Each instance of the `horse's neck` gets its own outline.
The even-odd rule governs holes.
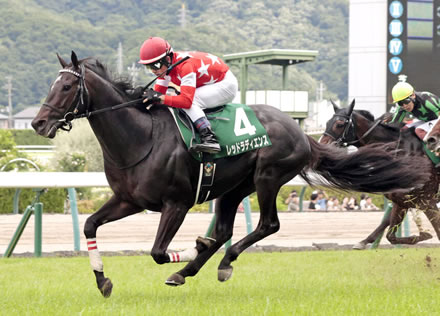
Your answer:
[[[361,119],[357,118],[358,123],[357,126],[357,136],[360,141],[360,146],[367,144],[382,142],[388,142],[397,140],[399,136],[399,133],[387,129],[379,124],[375,126],[371,131],[370,129],[374,126],[375,122],[370,121],[363,117]],[[368,131],[369,133],[368,135],[364,136]]]
[[[104,156],[105,161],[119,167],[125,167],[134,163],[141,159],[146,155],[146,151],[151,149],[152,125],[152,119],[150,115],[132,107],[128,107],[116,110],[112,110],[94,115],[89,118],[90,124],[101,146]],[[96,110],[112,106],[129,101],[122,97],[112,85],[96,75],[95,76],[95,85],[88,87],[91,109]]]
[[[398,146],[410,152],[422,152],[422,144],[418,137],[411,133],[410,131],[402,132],[397,129],[388,128],[382,125],[383,124],[378,124],[361,142],[360,147],[367,144],[378,143],[382,143],[399,142]],[[360,138],[373,126],[374,122],[368,121],[368,124],[362,124],[368,127],[358,128],[357,133],[358,139]]]

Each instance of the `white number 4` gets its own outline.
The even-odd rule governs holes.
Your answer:
[[[234,132],[236,136],[241,136],[246,134],[253,135],[254,135],[256,131],[256,127],[251,124],[243,108],[237,108],[236,111],[235,119]]]

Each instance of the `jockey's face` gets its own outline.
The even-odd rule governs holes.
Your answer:
[[[164,78],[165,74],[167,70],[167,66],[165,65],[161,65],[161,67],[157,69],[150,69],[150,70],[155,76],[159,76],[159,78]]]
[[[165,63],[159,62],[158,63],[151,65],[147,65],[147,67],[154,75],[159,77],[160,78],[164,78],[165,75],[168,68],[168,67]],[[166,57],[168,64],[169,64],[171,60],[169,56]],[[159,66],[161,67],[156,67]]]
[[[414,100],[415,94],[413,94],[406,99],[399,102],[399,104],[404,110],[408,112],[412,112],[414,108]]]

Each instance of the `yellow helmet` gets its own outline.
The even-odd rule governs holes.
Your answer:
[[[405,82],[398,82],[392,89],[393,104],[394,103],[396,103],[407,98],[414,93],[414,88],[409,83]]]

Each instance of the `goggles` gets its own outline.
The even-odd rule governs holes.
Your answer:
[[[163,65],[161,61],[157,61],[159,62],[151,63],[152,64],[147,64],[145,65],[148,70],[156,70],[156,71],[160,69],[162,66]]]
[[[408,104],[413,101],[412,99],[408,97],[408,98],[402,100],[398,102],[398,105],[401,106]]]

